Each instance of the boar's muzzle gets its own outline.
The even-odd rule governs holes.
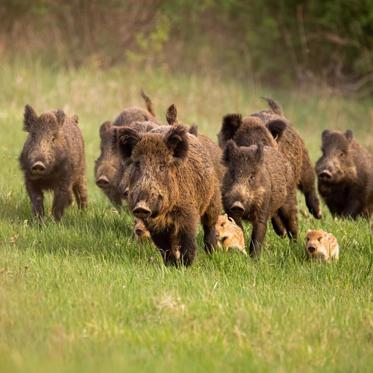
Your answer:
[[[36,161],[38,162],[33,163],[32,167],[31,165],[31,170],[33,174],[42,174],[46,171],[46,167],[44,163],[40,161]]]
[[[238,216],[242,216],[243,215],[245,210],[243,204],[239,201],[235,201],[231,206],[230,211],[231,209],[231,212]]]
[[[104,188],[108,187],[110,183],[108,178],[107,177],[103,175],[96,179],[96,185],[100,188]]]
[[[325,169],[323,169],[323,170],[319,172],[318,176],[322,179],[329,180],[332,178],[332,174],[329,170]]]
[[[143,219],[149,217],[152,213],[151,209],[148,206],[145,201],[141,201],[136,204],[132,211],[135,216]]]

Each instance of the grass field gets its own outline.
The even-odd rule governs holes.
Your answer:
[[[1,161],[0,196],[0,371],[52,372],[117,371],[271,371],[370,371],[373,365],[373,245],[368,222],[362,221],[333,220],[324,206],[324,220],[316,221],[306,212],[303,197],[299,196],[300,242],[291,246],[288,241],[280,239],[269,229],[262,258],[255,262],[238,254],[215,253],[210,257],[203,252],[201,233],[198,238],[200,248],[194,265],[188,269],[165,268],[152,244],[137,245],[131,236],[130,216],[116,212],[94,184],[93,163],[98,154],[98,127],[105,119],[113,119],[126,106],[142,104],[138,93],[141,87],[153,98],[158,115],[163,118],[166,107],[173,102],[177,105],[180,118],[186,122],[197,122],[200,131],[216,139],[222,115],[232,112],[250,113],[263,107],[260,96],[271,96],[282,103],[285,111],[304,137],[314,162],[319,155],[320,135],[322,128],[351,128],[361,143],[373,149],[373,100],[356,101],[336,97],[325,92],[311,91],[275,92],[258,86],[203,76],[173,76],[161,71],[138,72],[124,67],[103,72],[94,70],[64,71],[19,62],[14,65],[4,64],[0,67],[0,157]],[[17,159],[26,135],[22,130],[23,107],[27,103],[33,105],[38,112],[62,106],[68,114],[78,114],[86,143],[90,205],[88,211],[80,214],[75,206],[69,209],[59,225],[49,220],[42,229],[32,222],[29,202],[24,189]],[[303,240],[306,230],[312,227],[321,227],[335,234],[341,245],[340,262],[328,265],[306,261],[303,249]],[[246,236],[250,236],[250,226],[246,227]]]

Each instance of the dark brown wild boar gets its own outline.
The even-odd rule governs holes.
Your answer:
[[[119,153],[118,144],[116,137],[116,130],[120,126],[116,126],[109,122],[104,122],[100,128],[100,137],[101,141],[100,146],[101,153],[95,164],[96,185],[102,190],[115,207],[120,207],[123,200],[127,198],[124,193],[124,189],[119,186],[125,173],[126,163],[122,161]],[[142,122],[136,121],[126,124],[127,125],[136,128],[140,131],[148,131],[158,125],[150,121]]]
[[[38,217],[43,218],[44,214],[43,194],[44,190],[52,190],[54,194],[52,212],[55,219],[60,220],[66,207],[72,203],[72,194],[74,193],[78,207],[84,209],[87,205],[87,193],[85,169],[84,142],[78,124],[77,116],[70,118],[61,110],[52,111],[37,115],[31,106],[26,105],[24,115],[24,130],[29,133],[20,156],[20,164],[24,174],[26,189],[31,200],[33,214]]]
[[[280,107],[275,101],[268,99],[272,111],[265,110],[244,118],[239,114],[229,114],[224,117],[221,130],[218,136],[219,141],[219,145],[223,148],[226,142],[231,139],[235,141],[238,146],[248,146],[261,143],[264,145],[273,147],[278,146],[278,149],[291,164],[298,189],[305,195],[306,205],[315,218],[320,219],[321,215],[320,205],[315,186],[315,174],[309,156],[308,152],[302,139],[294,128],[282,114]]]
[[[226,143],[223,158],[228,170],[224,176],[222,190],[224,208],[242,228],[242,219],[250,221],[253,226],[249,250],[251,256],[259,255],[266,231],[268,220],[278,215],[283,223],[289,236],[296,239],[298,230],[296,200],[296,188],[295,181],[290,164],[276,148],[265,146],[261,143],[247,147],[237,145],[232,139]]]
[[[120,150],[124,161],[130,158],[131,166],[128,200],[129,207],[135,216],[143,220],[146,227],[150,232],[152,240],[159,249],[165,263],[175,265],[179,263],[190,265],[194,260],[196,248],[196,239],[198,223],[201,219],[204,231],[205,250],[210,251],[216,247],[215,225],[221,209],[221,200],[218,179],[210,157],[195,135],[188,134],[184,126],[176,125],[171,127],[164,133],[140,133],[131,128],[126,127],[118,128],[118,136],[120,140]]]
[[[155,117],[153,105],[149,97],[141,90],[141,94],[147,106],[147,111],[141,108],[135,107],[126,108],[115,120],[113,123],[109,122],[109,121],[102,124],[99,131],[101,140],[100,147],[101,152],[99,157],[95,163],[95,174],[96,184],[106,195],[109,199],[116,207],[120,207],[122,204],[123,196],[120,190],[118,190],[118,185],[120,181],[118,178],[121,174],[121,163],[115,140],[113,144],[113,138],[115,139],[114,131],[116,127],[131,125],[137,126],[135,123],[147,123],[154,126],[161,123]]]
[[[324,130],[322,134],[322,155],[316,164],[316,170],[318,177],[318,186],[319,192],[327,205],[332,215],[355,218],[359,216],[370,217],[373,211],[373,158],[366,149],[365,149],[354,140],[352,131],[348,130],[344,133],[337,131]]]

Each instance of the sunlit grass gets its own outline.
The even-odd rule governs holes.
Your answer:
[[[203,253],[201,233],[198,238],[200,248],[194,265],[188,269],[165,268],[151,243],[139,245],[132,238],[130,217],[126,214],[119,215],[95,186],[93,180],[93,162],[98,154],[98,127],[104,120],[114,119],[125,106],[142,104],[139,94],[141,86],[152,97],[158,114],[162,119],[169,104],[176,103],[181,121],[199,124],[199,130],[215,140],[222,116],[228,112],[250,113],[263,107],[260,96],[271,96],[282,103],[285,112],[302,134],[315,162],[319,154],[320,133],[323,128],[352,128],[361,144],[372,144],[372,101],[356,102],[332,96],[326,92],[278,92],[244,83],[198,76],[172,76],[162,71],[144,72],[118,68],[104,72],[95,70],[57,71],[36,64],[32,66],[19,63],[13,66],[7,64],[0,66],[0,123],[2,134],[0,141],[0,371],[138,371],[302,371],[323,370],[332,371],[368,371],[373,364],[373,335],[372,274],[373,246],[368,222],[362,221],[334,220],[323,207],[324,219],[316,222],[305,210],[303,196],[299,195],[300,240],[295,245],[278,238],[270,228],[262,257],[255,262],[236,253],[216,253],[210,257]],[[23,187],[17,159],[25,136],[22,130],[23,107],[27,103],[33,105],[37,112],[62,106],[69,114],[78,114],[86,143],[90,207],[85,213],[78,212],[75,206],[68,210],[59,225],[48,219],[42,228],[31,220],[29,202]],[[307,228],[320,227],[335,234],[341,245],[341,260],[329,265],[307,261],[303,250],[303,239]],[[245,235],[249,237],[251,228],[247,225]],[[50,210],[50,197],[46,203]]]

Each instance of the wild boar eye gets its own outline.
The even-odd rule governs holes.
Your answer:
[[[346,153],[342,151],[343,152],[340,152],[339,156],[342,158],[344,158],[346,154]]]
[[[322,238],[323,237],[318,237],[318,241],[321,242]]]
[[[248,180],[249,178],[249,182],[253,182],[255,179],[255,175],[254,174],[250,174]]]

